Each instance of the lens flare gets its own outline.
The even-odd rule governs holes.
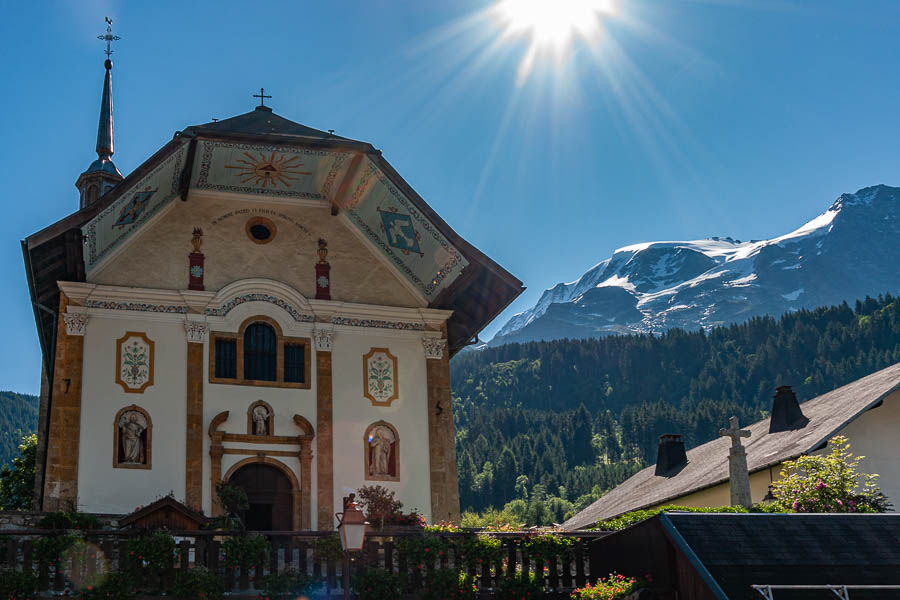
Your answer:
[[[499,0],[492,11],[503,28],[503,35],[510,38],[525,37],[529,39],[529,45],[519,67],[519,81],[526,80],[540,54],[550,53],[555,54],[558,60],[565,57],[571,50],[574,43],[579,40],[589,45],[593,44],[603,35],[602,18],[619,14],[618,0]]]

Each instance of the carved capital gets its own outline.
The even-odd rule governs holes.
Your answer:
[[[334,331],[329,329],[317,329],[313,332],[315,347],[316,351],[323,351],[330,352],[332,351],[334,336]]]
[[[433,337],[423,337],[423,343],[424,351],[426,359],[442,359],[448,341],[445,339]]]
[[[84,336],[89,318],[89,314],[73,313],[64,313],[63,316],[66,327],[66,334],[74,336]]]
[[[209,450],[210,458],[222,460],[221,459],[224,453],[224,447],[220,444],[211,444]]]
[[[197,343],[203,343],[207,336],[209,329],[206,324],[192,321],[186,321],[184,325],[187,341]]]

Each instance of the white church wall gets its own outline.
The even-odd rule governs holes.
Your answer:
[[[368,330],[349,328],[338,328],[334,339],[333,363],[334,481],[334,505],[336,511],[340,511],[342,497],[364,485],[381,485],[396,492],[397,498],[404,503],[404,511],[416,509],[430,520],[431,505],[429,448],[427,413],[426,365],[420,332],[403,332]],[[399,481],[371,481],[365,479],[365,447],[363,438],[368,425],[383,419],[395,427],[399,436]],[[363,394],[363,356],[374,347],[388,348],[397,359],[399,388],[399,397],[388,406],[374,406]]]
[[[85,333],[79,456],[78,461],[78,504],[82,511],[121,513],[133,511],[137,505],[145,505],[172,491],[178,500],[184,499],[185,471],[184,457],[186,418],[186,344],[183,324],[169,315],[158,315],[156,319],[149,312],[146,317],[125,313],[115,318],[96,315],[90,316]],[[115,417],[119,410],[133,404],[139,406],[150,415],[152,422],[151,469],[113,468]],[[117,340],[129,331],[144,332],[154,343],[153,384],[140,393],[127,393],[116,381],[117,360],[116,353]]]

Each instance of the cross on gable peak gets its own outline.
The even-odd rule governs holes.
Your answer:
[[[265,107],[264,101],[267,98],[271,99],[273,97],[270,95],[265,95],[263,86],[260,89],[260,94],[253,94],[254,99],[255,98],[259,98],[260,100],[260,107]]]

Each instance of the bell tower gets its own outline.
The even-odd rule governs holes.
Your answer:
[[[110,158],[114,154],[113,131],[113,108],[111,82],[111,74],[112,64],[110,57],[112,53],[111,42],[121,39],[112,34],[111,25],[112,21],[106,17],[107,28],[106,32],[97,38],[106,41],[106,48],[105,75],[101,103],[96,149],[98,157],[79,177],[75,184],[80,193],[80,208],[84,208],[94,203],[97,199],[122,181],[123,177]]]

